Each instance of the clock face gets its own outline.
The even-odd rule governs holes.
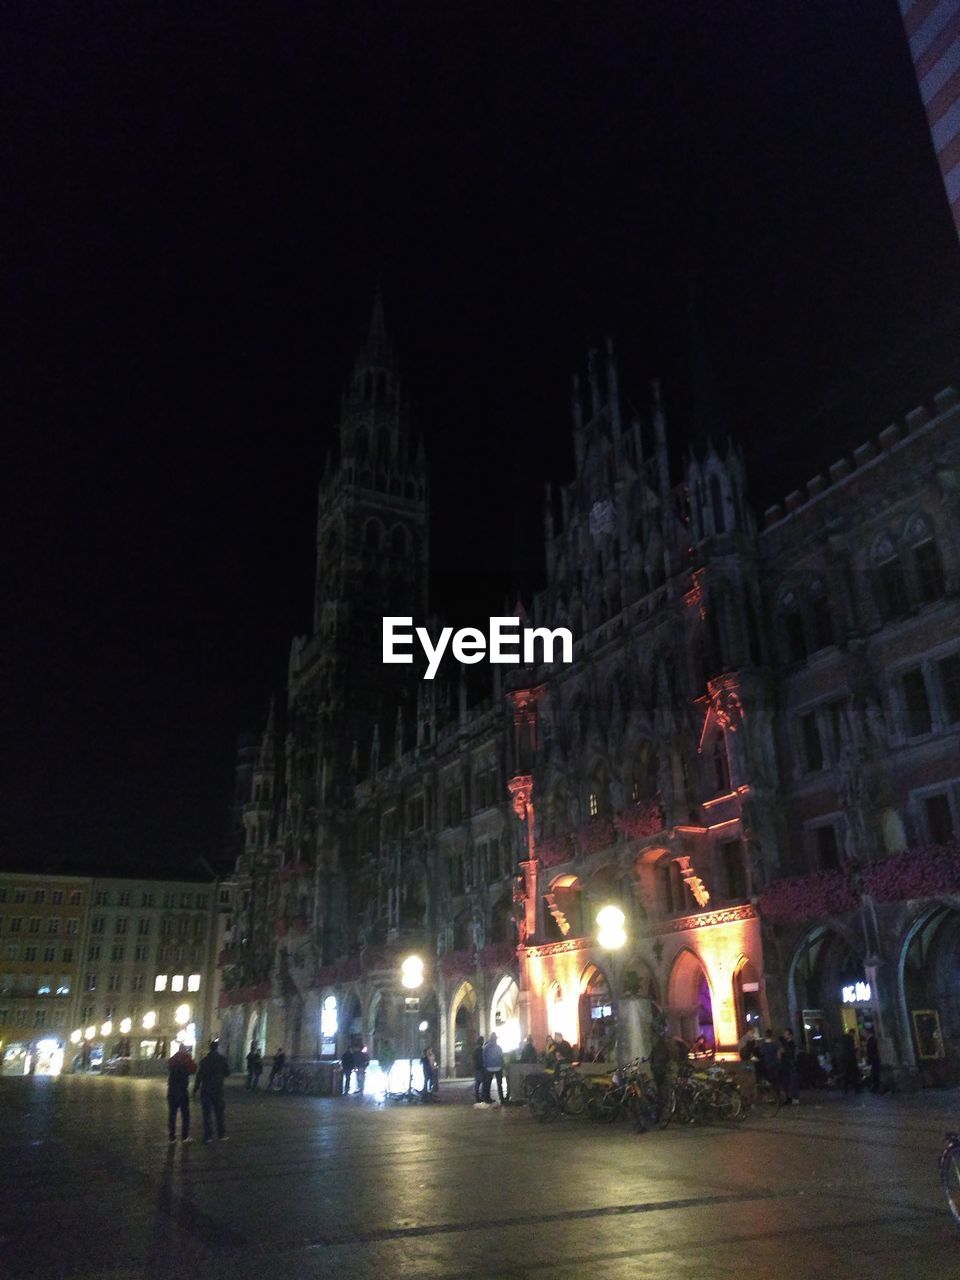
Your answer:
[[[608,500],[596,501],[590,511],[589,522],[590,531],[594,534],[607,533],[613,533],[615,529],[615,516],[613,504]]]

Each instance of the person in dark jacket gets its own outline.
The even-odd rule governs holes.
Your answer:
[[[482,1095],[485,1079],[485,1072],[483,1058],[484,1041],[482,1036],[477,1036],[473,1052],[473,1057],[475,1100],[475,1105],[482,1103]]]
[[[866,1043],[866,1057],[870,1070],[870,1082],[871,1092],[880,1093],[881,1062],[878,1038],[875,1031],[871,1031]]]
[[[257,1089],[262,1070],[262,1056],[256,1041],[252,1041],[246,1058],[247,1074],[246,1089]]]
[[[278,1047],[273,1059],[272,1065],[267,1087],[268,1091],[273,1088],[275,1080],[279,1077],[282,1085],[283,1074],[286,1064],[286,1056],[282,1047]]]
[[[168,1060],[168,1086],[167,1090],[168,1112],[168,1128],[169,1140],[171,1144],[176,1142],[176,1127],[177,1113],[181,1113],[181,1136],[183,1142],[190,1142],[190,1117],[189,1088],[190,1076],[197,1072],[197,1065],[184,1046],[180,1045],[177,1052]]]
[[[781,1050],[774,1038],[773,1029],[768,1029],[765,1033],[764,1039],[759,1048],[756,1070],[757,1078],[764,1078],[777,1089],[780,1083],[780,1064]]]
[[[840,1042],[839,1061],[842,1092],[845,1096],[852,1088],[858,1095],[861,1091],[862,1084],[858,1060],[858,1051],[854,1033],[851,1029],[842,1036]]]
[[[194,1096],[199,1092],[202,1110],[204,1133],[204,1142],[211,1142],[213,1135],[213,1118],[215,1118],[217,1135],[218,1140],[226,1140],[225,1124],[224,1080],[230,1073],[227,1062],[219,1053],[219,1042],[214,1040],[210,1042],[208,1054],[201,1060],[194,1085]]]
[[[786,1028],[780,1038],[780,1085],[786,1105],[799,1105],[797,1063],[797,1046],[791,1029]]]
[[[532,1035],[527,1035],[521,1051],[519,1061],[524,1064],[534,1064],[538,1062],[538,1056]]]
[[[353,1050],[348,1046],[344,1052],[341,1059],[342,1079],[342,1091],[344,1095],[349,1095],[351,1080],[355,1067],[355,1056]]]

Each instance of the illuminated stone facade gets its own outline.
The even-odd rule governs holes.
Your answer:
[[[236,927],[225,954],[223,1028],[235,1060],[252,1036],[276,1040],[301,1057],[338,1053],[353,1039],[376,1053],[436,1042],[445,1072],[467,1072],[474,1036],[498,1028],[509,1046],[528,1030],[539,1043],[550,1030],[609,1051],[625,1001],[632,1001],[630,1047],[644,1048],[655,1005],[677,1033],[732,1052],[749,1024],[815,1024],[818,1050],[857,1016],[841,1006],[844,985],[871,984],[858,1026],[877,1025],[887,1062],[912,1068],[917,1056],[907,999],[940,1011],[947,1060],[960,1052],[960,1017],[904,961],[919,927],[930,947],[952,948],[960,889],[951,850],[957,829],[960,620],[956,606],[960,477],[959,411],[952,391],[799,490],[759,528],[749,508],[742,453],[731,444],[689,455],[680,484],[670,470],[664,410],[655,386],[642,421],[622,410],[613,351],[592,354],[585,392],[574,390],[575,479],[545,500],[546,587],[529,604],[529,622],[574,632],[572,665],[446,669],[428,684],[411,668],[383,668],[378,647],[382,613],[426,617],[426,464],[410,430],[378,304],[342,410],[341,455],[320,484],[314,634],[293,643],[286,706],[240,760]],[[427,961],[415,1036],[404,1018],[399,961],[414,950]],[[612,901],[625,912],[627,945],[610,955],[596,943],[596,909]],[[898,895],[895,861],[899,855],[907,879],[930,861],[924,893]]]

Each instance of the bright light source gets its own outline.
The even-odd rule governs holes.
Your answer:
[[[154,1011],[148,1011],[143,1018],[143,1027],[147,1030],[151,1030],[156,1026],[157,1020],[157,1013]]]
[[[184,988],[184,975],[174,975],[171,980],[171,990],[175,992],[182,992]]]
[[[187,989],[191,992],[196,992],[200,990],[201,974],[192,974],[188,976],[187,985]]]
[[[96,1032],[96,1027],[93,1025],[91,1025],[86,1028],[84,1035],[84,1039],[90,1040],[94,1039]]]
[[[126,1017],[120,1023],[120,1030],[121,1034],[125,1035],[129,1034],[132,1028],[132,1018]]]
[[[104,1036],[108,1036],[112,1033],[113,1025],[112,1021],[108,1019],[101,1025],[101,1034]]]
[[[423,981],[424,963],[422,959],[414,954],[404,959],[401,965],[401,982],[406,989],[413,990],[419,988]]]
[[[82,1037],[82,1033],[81,1029],[75,1029],[71,1034],[70,1039],[72,1044],[77,1044],[81,1041]]]
[[[175,1014],[175,1020],[178,1026],[182,1026],[190,1021],[191,1011],[190,1006],[185,1003],[177,1007]]]
[[[624,927],[625,916],[622,910],[614,905],[607,905],[598,912],[596,918],[599,927],[598,938],[599,945],[605,949],[612,950],[618,949],[626,943],[626,935]]]
[[[426,1020],[419,1022],[419,1031],[424,1032],[428,1030],[429,1024]]]
[[[166,990],[168,978],[167,975],[157,975],[155,979],[155,992],[161,992]]]

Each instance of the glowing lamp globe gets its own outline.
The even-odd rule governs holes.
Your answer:
[[[86,1028],[84,1035],[84,1039],[90,1040],[94,1039],[96,1032],[96,1027],[93,1025],[91,1025]]]
[[[175,1020],[178,1026],[182,1026],[190,1021],[191,1010],[189,1004],[182,1004],[175,1010]]]
[[[112,1021],[108,1019],[101,1025],[101,1034],[104,1036],[108,1036],[112,1033],[113,1025]]]
[[[623,911],[615,905],[604,906],[597,914],[598,934],[598,942],[604,949],[613,950],[618,949],[626,943],[626,935],[624,927],[625,919]]]
[[[127,1017],[120,1022],[120,1032],[124,1035],[129,1034],[132,1028],[132,1022],[131,1018]]]
[[[82,1038],[82,1031],[78,1028],[72,1032],[70,1037],[71,1043],[76,1044],[80,1042]]]
[[[151,1030],[156,1026],[157,1020],[157,1015],[155,1011],[148,1011],[143,1018],[143,1027],[147,1030]]]
[[[423,983],[424,963],[420,957],[412,955],[404,959],[401,965],[401,982],[404,988],[411,990],[419,988]]]

